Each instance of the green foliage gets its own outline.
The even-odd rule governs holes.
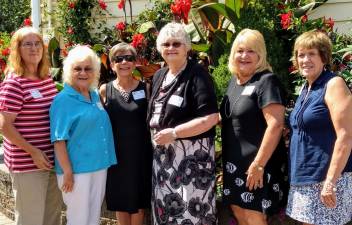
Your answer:
[[[9,49],[11,37],[9,33],[5,32],[0,32],[0,79],[1,81],[3,77],[4,79],[5,74],[4,72],[7,65],[8,58],[10,51]]]
[[[215,90],[217,98],[218,104],[219,105],[224,95],[228,85],[230,78],[231,80],[232,75],[228,69],[228,59],[229,55],[228,54],[224,54],[224,55],[220,57],[218,66],[214,68],[213,73],[212,71],[212,76],[214,80]]]
[[[23,23],[24,19],[28,18],[30,15],[31,11],[30,4],[31,0],[0,0],[0,32],[6,32],[10,33],[18,29]]]

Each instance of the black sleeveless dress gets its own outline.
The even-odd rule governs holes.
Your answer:
[[[149,208],[150,206],[152,161],[152,151],[149,131],[147,127],[146,119],[147,111],[146,85],[140,81],[137,88],[130,92],[129,101],[125,101],[120,92],[114,87],[112,82],[108,82],[106,89],[106,99],[105,108],[109,115],[113,129],[115,148],[118,164],[113,166],[108,169],[106,190],[106,197],[107,209],[113,211],[120,211],[132,213],[137,213],[138,209]]]

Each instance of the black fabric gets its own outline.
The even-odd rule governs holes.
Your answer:
[[[184,71],[178,75],[176,82],[168,92],[166,95],[165,100],[162,107],[158,129],[172,128],[178,125],[189,121],[198,117],[206,116],[207,115],[218,112],[216,98],[213,81],[209,73],[200,65],[189,61]],[[149,104],[147,121],[149,122],[151,118],[153,110],[153,102],[158,97],[162,83],[168,71],[168,67],[165,67],[156,72],[153,78],[152,92]],[[190,137],[184,139],[197,139],[207,137],[213,137],[215,134],[215,128],[213,128],[208,131],[197,136]],[[180,107],[168,103],[172,94],[184,98]]]
[[[129,102],[125,102],[119,91],[109,82],[106,88],[106,99],[105,108],[109,115],[113,129],[115,146],[118,164],[110,167],[108,170],[106,192],[106,197],[107,209],[113,211],[123,211],[131,213],[137,213],[139,209],[150,207],[151,196],[151,180],[152,158],[152,150],[149,131],[146,124],[147,106],[147,99],[143,98],[135,100],[132,93]],[[147,94],[145,84],[140,82],[137,88],[130,93],[142,90]]]
[[[256,155],[261,144],[267,125],[262,110],[266,106],[272,103],[285,104],[283,89],[278,79],[274,74],[265,71],[255,74],[245,85],[238,85],[235,76],[230,82],[227,91],[221,104],[220,110],[222,118],[222,142],[224,173],[224,199],[226,203],[237,205],[241,207],[251,209],[270,214],[276,211],[284,192],[286,192],[285,183],[281,182],[287,169],[287,152],[285,148],[283,140],[281,140],[277,148],[265,167],[264,181],[265,187],[250,194],[251,197],[253,193],[253,201],[249,202],[243,202],[243,193],[249,193],[248,189],[242,183],[242,181],[246,182],[246,172]],[[272,205],[268,208],[263,208],[262,203],[263,199],[270,201]],[[273,184],[279,184],[280,192],[273,191]]]

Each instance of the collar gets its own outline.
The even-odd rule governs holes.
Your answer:
[[[91,99],[91,101],[88,100],[80,93],[71,86],[69,84],[65,83],[64,85],[64,89],[62,91],[72,97],[73,97],[78,100],[82,102],[85,102],[90,104],[93,103],[97,102],[97,95],[95,91],[94,90],[90,90],[89,92]]]

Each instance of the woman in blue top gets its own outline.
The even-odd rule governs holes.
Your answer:
[[[306,80],[300,95],[290,116],[291,133],[290,154],[290,190],[288,199],[287,214],[291,217],[306,224],[336,225],[345,224],[352,219],[352,160],[350,156],[352,145],[352,95],[343,79],[330,72],[327,68],[331,61],[332,55],[332,45],[328,35],[319,31],[309,31],[298,37],[295,42],[293,54],[293,63]]]
[[[62,191],[63,199],[67,207],[67,225],[95,225],[99,224],[100,212],[101,205],[104,197],[106,181],[107,168],[111,165],[116,164],[116,160],[112,130],[109,117],[101,103],[99,95],[96,89],[97,82],[99,78],[100,61],[96,54],[88,46],[76,46],[69,53],[64,62],[63,72],[64,88],[56,97],[51,105],[50,112],[51,140],[54,144],[55,152],[55,169],[57,173],[58,183]]]

